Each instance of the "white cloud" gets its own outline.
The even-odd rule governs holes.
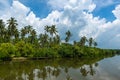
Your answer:
[[[56,0],[49,0],[48,3],[50,5],[52,9],[56,9],[61,10],[62,9],[63,10],[67,8],[81,10],[86,10],[91,11],[96,7],[92,0],[58,0],[60,1]]]
[[[119,5],[115,8],[116,9],[112,11],[113,13],[117,19],[120,19],[120,13],[119,15],[120,11],[120,5]]]
[[[44,27],[42,27],[46,25],[50,25],[54,24],[58,26],[57,27],[60,33],[59,33],[62,37],[63,40],[65,37],[65,33],[68,29],[72,32],[73,36],[72,36],[71,40],[79,40],[80,38],[80,36],[84,36],[85,35],[88,37],[92,37],[96,39],[98,43],[99,47],[108,48],[119,48],[120,46],[118,43],[120,43],[120,22],[120,14],[119,16],[120,10],[120,6],[118,6],[112,11],[116,18],[117,19],[112,22],[106,22],[106,20],[105,19],[101,19],[98,17],[94,17],[92,13],[91,12],[96,8],[96,4],[91,0],[49,0],[48,3],[51,7],[53,11],[51,13],[50,12],[46,18],[41,19],[37,17],[36,16],[30,9],[18,1],[13,1],[13,3],[11,7],[5,7],[5,10],[0,10],[0,18],[4,19],[5,21],[9,19],[10,17],[14,17],[18,20],[19,26],[19,28],[29,24],[33,26],[37,31],[39,33],[43,32]],[[4,4],[9,4],[5,2]],[[4,13],[4,14],[2,13],[3,11]]]

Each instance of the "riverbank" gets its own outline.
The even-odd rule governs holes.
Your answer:
[[[120,53],[120,50],[104,49],[96,48],[94,47],[82,46],[67,44],[55,45],[51,47],[42,47],[36,48],[30,44],[26,43],[22,41],[23,42],[20,42],[14,45],[10,43],[2,43],[0,46],[0,60],[12,60],[10,59],[17,60],[24,60],[31,59],[35,60],[40,59],[57,58],[94,58],[103,56],[107,56],[108,54],[108,56],[113,55]]]

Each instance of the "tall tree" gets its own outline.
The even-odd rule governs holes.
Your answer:
[[[86,42],[88,41],[86,37],[84,35],[82,38],[81,36],[80,42],[80,46],[85,46]]]
[[[53,34],[55,34],[56,36],[57,30],[55,25],[52,25],[50,28],[50,33],[53,38]]]
[[[8,34],[10,37],[10,39],[14,39],[15,38],[15,34],[17,27],[18,23],[17,25],[17,20],[14,20],[16,19],[12,17],[7,21],[8,27]]]
[[[36,37],[36,33],[35,29],[33,29],[30,34],[31,34],[30,38],[31,37],[30,41],[32,44],[35,43]]]
[[[46,34],[47,33],[50,31],[50,26],[46,25],[44,29]]]
[[[3,21],[4,20],[0,20],[0,42],[3,42],[5,38],[6,35],[5,34],[6,30],[5,25]]]
[[[95,48],[98,44],[97,43],[97,42],[94,41],[94,44],[93,44]]]
[[[71,36],[72,36],[71,32],[69,30],[65,33],[66,35],[65,42],[68,42],[69,41]]]
[[[93,38],[91,38],[93,37],[89,38],[89,46],[91,47],[93,43]]]
[[[25,36],[27,33],[25,27],[21,29],[21,37],[23,41],[25,37]]]
[[[43,47],[45,47],[47,45],[48,47],[48,41],[49,37],[48,34],[44,33],[46,34],[40,34],[39,37],[40,46]]]

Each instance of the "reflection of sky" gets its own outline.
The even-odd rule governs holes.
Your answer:
[[[76,68],[70,67],[69,66],[68,71],[66,74],[64,68],[60,67],[59,66],[60,72],[60,73],[58,77],[53,77],[55,76],[50,75],[50,78],[48,74],[46,79],[49,80],[67,80],[66,78],[69,77],[71,78],[69,80],[120,80],[120,73],[119,75],[120,71],[120,65],[119,60],[120,62],[120,56],[114,56],[116,57],[108,58],[104,59],[98,62],[98,66],[96,67],[95,68],[95,64],[92,64],[93,71],[95,71],[95,73],[92,77],[92,75],[90,75],[90,65],[85,65],[81,67],[85,68],[89,73],[88,72],[87,76],[82,76],[82,73],[80,71],[81,66],[80,68]],[[52,68],[54,67],[51,67],[52,71],[53,70]],[[38,78],[34,79],[36,80]]]
[[[98,67],[96,67],[92,65],[93,67],[94,72],[95,70],[95,75],[91,76],[90,74],[87,74],[86,78],[85,76],[82,76],[81,72],[80,74],[80,69],[79,68],[77,69],[71,68],[70,67],[68,73],[70,77],[71,75],[72,80],[120,80],[120,65],[119,60],[120,62],[120,56],[116,56],[112,58],[107,58],[100,61],[97,63],[99,64]],[[84,66],[88,72],[90,69],[89,65],[86,65]]]
[[[26,62],[23,65],[23,62],[18,64],[18,62],[16,65],[16,61],[14,64],[14,62],[9,64],[9,62],[7,63],[0,63],[0,80],[7,80],[6,77],[8,78],[11,77],[9,80],[14,80],[14,77],[18,78],[16,79],[18,80],[19,78],[25,80],[30,80],[28,79],[35,80],[43,80],[44,77],[45,79],[46,80],[120,80],[120,65],[119,60],[120,62],[120,56],[116,56],[111,58],[106,58],[96,63],[99,63],[97,64],[96,64],[92,62],[94,64],[88,65],[89,64],[82,65],[84,64],[80,65],[77,66],[78,63],[84,62],[84,60],[79,62],[79,61],[75,63],[74,64],[74,60],[72,63],[72,60],[68,61],[70,60],[63,62],[64,61],[59,62],[62,63],[67,65],[62,65],[60,64],[56,66],[47,65],[46,60],[45,63],[41,61],[45,61],[43,60],[34,64],[32,60],[32,63]],[[30,69],[26,69],[29,67],[27,66],[30,66]],[[90,62],[86,59],[87,61],[85,62]],[[53,65],[53,62],[50,61],[52,64]],[[56,62],[54,63],[60,63],[58,62],[60,61]],[[4,79],[2,79],[2,76],[3,76]],[[76,65],[76,67],[74,66],[72,65]],[[8,73],[10,72],[14,72],[12,73]],[[20,70],[17,69],[21,68],[20,69]],[[10,71],[9,72],[5,72],[8,71]],[[88,72],[87,73],[87,74],[84,73]],[[27,64],[29,65],[25,65],[26,64]],[[3,66],[3,71],[2,69]],[[3,75],[1,74],[5,74]],[[42,65],[43,64],[45,65]],[[7,70],[8,69],[10,70]],[[94,73],[91,73],[92,72]]]
[[[120,56],[116,56],[112,58],[108,58],[103,60],[99,62],[99,65],[96,69],[96,73],[97,73],[94,78],[96,80],[120,80],[120,73],[119,75],[120,71],[120,65],[119,60],[120,62]]]
[[[99,62],[99,65],[97,69],[97,75],[95,76],[100,79],[99,80],[120,80],[120,74],[119,74],[120,73],[120,64],[119,61],[120,61],[120,56],[117,56],[112,58],[105,59]],[[98,79],[97,80],[98,80]]]

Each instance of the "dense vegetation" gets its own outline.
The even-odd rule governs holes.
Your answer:
[[[92,37],[88,39],[85,36],[81,37],[79,41],[74,41],[74,42],[70,44],[69,41],[72,35],[72,34],[69,30],[65,33],[66,37],[65,38],[65,43],[61,42],[61,39],[57,30],[55,26],[56,25],[46,26],[44,28],[45,32],[38,35],[37,35],[36,31],[30,25],[26,26],[19,30],[17,27],[18,27],[17,20],[13,19],[15,18],[9,18],[11,19],[7,20],[7,24],[4,24],[6,23],[2,21],[4,20],[0,20],[0,59],[2,60],[11,59],[14,57],[20,57],[37,58],[46,58],[69,57],[90,57],[101,56],[113,54],[118,53],[116,52],[120,50],[108,50],[96,48],[97,44],[97,43]]]

